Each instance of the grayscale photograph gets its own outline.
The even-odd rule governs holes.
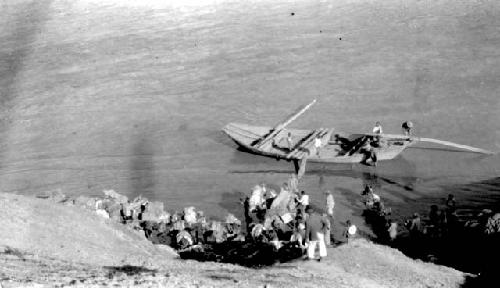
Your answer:
[[[491,0],[0,0],[0,288],[23,287],[316,287],[362,288],[499,287],[497,276],[500,266],[500,1]]]

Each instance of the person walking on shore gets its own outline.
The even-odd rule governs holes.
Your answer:
[[[414,240],[418,240],[421,238],[423,229],[421,221],[421,219],[418,213],[414,213],[412,218],[410,222],[409,223],[409,227],[410,237]]]
[[[324,240],[325,244],[327,247],[331,245],[331,229],[332,231],[331,223],[326,213],[325,213],[322,215],[325,220],[326,224],[326,227],[324,231]]]
[[[325,191],[326,197],[326,207],[327,215],[332,218],[334,217],[334,209],[335,203],[334,198],[331,192],[332,191],[327,191],[326,193]]]
[[[334,241],[333,236],[334,214],[334,209],[335,203],[334,198],[331,192],[327,191],[326,193],[325,191],[326,197],[326,206],[327,216],[330,225],[329,234],[325,236],[328,237],[327,242],[328,246],[328,242],[332,242]]]
[[[307,195],[305,191],[301,191],[301,194],[299,199],[298,200],[298,201],[300,205],[302,210],[306,212],[309,206],[309,195]]]
[[[390,220],[389,223],[387,231],[388,233],[388,238],[390,242],[394,242],[396,238],[398,233],[397,228],[398,230],[398,225],[396,221]]]
[[[346,229],[344,232],[344,237],[345,237],[347,242],[349,242],[349,239],[351,239],[355,237],[357,231],[357,227],[353,224],[352,224],[350,220],[347,220],[346,223]]]
[[[251,229],[250,226],[252,223],[252,218],[250,212],[250,197],[246,196],[244,200],[242,202],[244,209],[244,213],[246,228],[248,234],[250,234]]]
[[[291,174],[289,178],[289,183],[290,191],[295,194],[298,193],[298,179],[297,175],[293,174]]]
[[[320,262],[322,258],[327,256],[327,252],[324,238],[324,234],[327,228],[328,223],[325,218],[314,212],[312,208],[310,207],[305,211],[310,215],[306,221],[306,241],[308,245],[307,251],[308,259],[311,260],[315,258],[315,254],[316,246],[319,245],[319,258],[316,259]]]

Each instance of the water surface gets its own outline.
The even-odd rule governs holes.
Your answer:
[[[216,1],[203,4],[174,1],[53,1],[4,1],[0,10],[0,90],[2,102],[2,118],[0,130],[0,187],[1,191],[32,194],[57,188],[70,195],[100,195],[103,189],[114,189],[131,197],[141,194],[151,199],[164,201],[171,210],[193,205],[211,215],[221,217],[228,212],[240,213],[238,199],[261,181],[280,185],[292,171],[291,163],[259,157],[242,152],[219,131],[228,122],[243,122],[258,125],[270,125],[278,122],[298,106],[317,98],[318,103],[291,126],[298,128],[334,127],[343,132],[369,132],[376,121],[381,121],[386,132],[399,133],[402,121],[409,119],[415,123],[415,134],[499,151],[500,5],[494,1],[382,1],[243,1]],[[374,182],[381,196],[394,207],[395,215],[407,216],[414,210],[426,210],[428,205],[451,192],[456,194],[460,205],[496,205],[500,157],[435,150],[409,149],[394,161],[383,163],[374,171],[358,165],[311,165],[301,184],[312,196],[314,205],[322,207],[323,190],[334,190],[338,204],[339,219],[353,218],[361,224],[359,194],[366,181]]]

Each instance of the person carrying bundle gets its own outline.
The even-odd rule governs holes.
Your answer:
[[[349,239],[351,239],[355,237],[357,232],[357,227],[353,224],[352,224],[350,220],[347,220],[346,223],[346,229],[344,232],[344,237],[345,237],[347,242],[349,242]]]

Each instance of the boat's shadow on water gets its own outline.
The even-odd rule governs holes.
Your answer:
[[[305,177],[315,176],[319,177],[320,187],[325,178],[332,177],[344,177],[362,180],[363,184],[368,184],[376,188],[386,185],[392,185],[407,191],[414,191],[415,183],[420,182],[431,181],[436,178],[423,179],[419,178],[417,174],[415,165],[400,155],[393,160],[380,162],[377,167],[371,167],[356,163],[352,164],[324,163],[308,163],[307,165]],[[252,169],[232,169],[227,172],[234,174],[290,174],[294,173],[294,169],[293,162],[285,160],[277,160],[258,155],[255,155],[243,149],[238,149],[231,160],[231,164],[238,164],[255,167]]]

